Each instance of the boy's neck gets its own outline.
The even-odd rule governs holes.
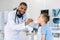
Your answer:
[[[40,25],[42,24],[38,23],[38,27],[42,26]]]
[[[38,27],[45,25],[47,23],[40,23],[42,24],[38,23]]]
[[[45,25],[47,23],[43,22],[45,23],[41,23],[41,26]]]

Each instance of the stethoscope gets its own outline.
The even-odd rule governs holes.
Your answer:
[[[15,23],[19,23],[17,24],[21,23],[19,21],[18,15],[17,17],[18,10],[17,8],[15,16],[15,21],[14,19]],[[21,18],[22,20],[24,19],[22,18]],[[25,12],[24,11],[24,13],[25,13]]]
[[[14,22],[15,21],[16,24],[16,19],[17,21],[19,25],[19,21],[17,15],[17,11],[19,10],[16,10],[15,18]]]

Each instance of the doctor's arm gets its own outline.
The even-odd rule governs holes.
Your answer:
[[[11,29],[16,30],[21,30],[25,29],[25,26],[29,24],[31,21],[29,18],[26,22],[25,22],[21,24],[17,24],[14,22],[15,16],[15,14],[11,12],[11,13],[8,14],[8,23],[6,24],[10,25]],[[30,22],[29,23],[29,21],[30,21]]]
[[[33,20],[29,19],[27,21],[21,24],[19,24],[13,25],[13,29],[18,30],[25,30],[27,25],[29,25],[32,21]]]

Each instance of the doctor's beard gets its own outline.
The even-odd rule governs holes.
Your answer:
[[[18,10],[19,15],[24,15],[26,13],[24,12],[20,12],[22,11]]]
[[[17,9],[17,15],[20,19],[22,17],[23,20],[23,16],[25,13],[26,12],[22,13]]]

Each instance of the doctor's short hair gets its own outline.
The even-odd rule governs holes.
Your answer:
[[[50,19],[50,16],[44,13],[40,13],[44,16],[43,17],[46,24]]]
[[[25,2],[21,2],[20,5],[23,5],[27,7],[27,4]]]

